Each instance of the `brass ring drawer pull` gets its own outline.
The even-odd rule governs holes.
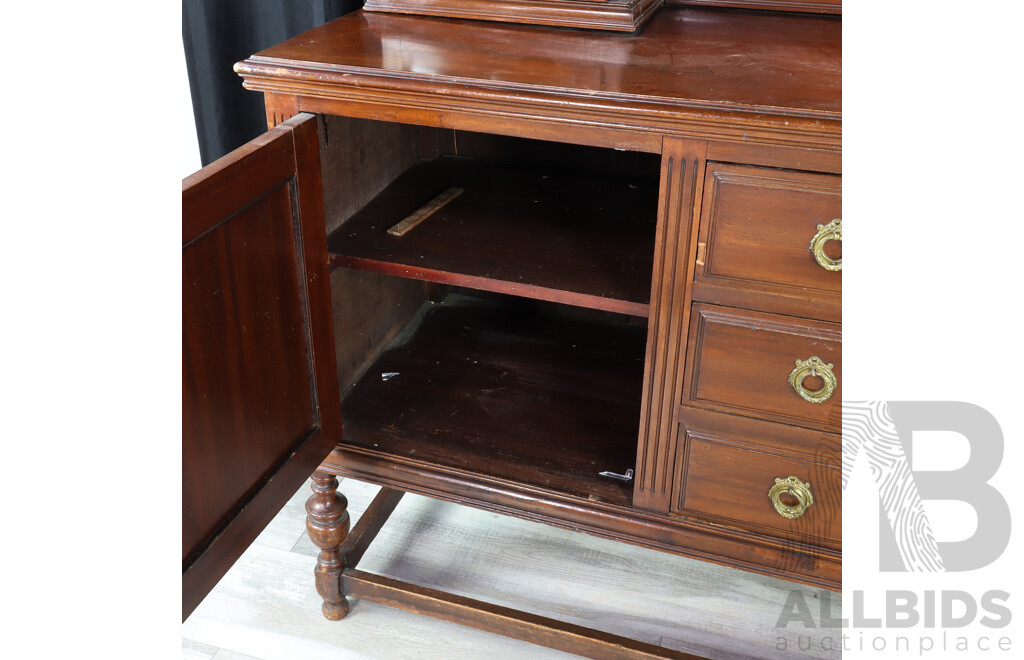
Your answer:
[[[833,259],[827,256],[824,252],[824,246],[828,241],[833,240],[842,241],[842,219],[834,219],[828,225],[818,224],[816,234],[810,242],[809,248],[818,264],[823,268],[830,271],[842,271],[842,259]]]
[[[798,477],[792,475],[785,479],[776,478],[774,485],[770,488],[768,495],[776,511],[782,516],[789,519],[801,517],[814,502],[810,489],[810,482],[801,482]],[[784,496],[790,503],[783,501]]]
[[[795,360],[796,366],[789,376],[789,383],[802,398],[812,403],[822,403],[828,400],[832,395],[837,386],[838,382],[833,371],[834,363],[825,364],[818,356],[813,356],[806,360]],[[808,377],[822,377],[824,384],[821,389],[815,391],[806,389],[803,385],[803,380]]]

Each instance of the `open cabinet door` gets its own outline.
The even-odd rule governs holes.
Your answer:
[[[305,114],[289,120],[183,181],[183,332],[182,537],[183,561],[182,603],[184,620],[340,440],[340,402],[336,373],[316,118]]]

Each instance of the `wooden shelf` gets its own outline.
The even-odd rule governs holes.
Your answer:
[[[497,301],[452,294],[444,303],[434,304],[397,339],[346,396],[343,402],[343,445],[496,477],[595,500],[630,506],[633,485],[597,474],[606,470],[621,473],[635,465],[647,328],[614,316],[503,296]],[[384,380],[386,373],[398,374]]]
[[[447,156],[414,165],[329,237],[330,264],[633,315],[648,316],[658,191],[656,182],[630,180],[514,167],[493,161]],[[386,231],[451,186],[465,190],[460,196],[402,237],[391,236]]]

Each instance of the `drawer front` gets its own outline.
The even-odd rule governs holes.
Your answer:
[[[841,426],[841,330],[840,325],[694,303],[689,335],[682,404],[829,431],[838,431]]]
[[[757,167],[708,163],[698,240],[698,249],[694,280],[694,299],[827,320],[839,320],[841,313],[841,269],[841,244],[841,220],[836,234],[832,221],[841,218],[841,176],[788,171]],[[821,251],[822,266],[812,248],[812,241]]]
[[[672,513],[786,538],[794,541],[839,548],[842,534],[841,471],[839,461],[841,440],[836,436],[821,445],[825,450],[817,457],[779,453],[754,444],[759,439],[744,435],[744,431],[697,428],[686,428],[685,422],[679,433],[680,446],[677,487],[671,509]],[[786,433],[786,426],[770,433]],[[780,426],[761,422],[762,426]],[[782,510],[776,509],[776,500]]]

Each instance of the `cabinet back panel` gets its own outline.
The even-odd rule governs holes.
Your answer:
[[[321,119],[321,163],[327,231],[328,235],[343,224],[414,163],[423,158],[434,158],[443,153],[454,153],[453,132],[449,130],[361,119],[324,115]]]
[[[326,224],[327,233],[338,228],[418,160],[453,151],[453,133],[449,130],[334,116],[322,116],[320,126],[321,156]],[[426,283],[340,268],[331,273],[332,307],[335,332],[335,347],[340,388],[344,392],[379,355],[427,298]]]
[[[464,131],[454,131],[454,154],[467,157],[499,160],[517,165],[534,166],[540,163],[553,170],[575,173],[590,173],[607,176],[644,179],[657,184],[660,171],[660,154],[606,148]]]

